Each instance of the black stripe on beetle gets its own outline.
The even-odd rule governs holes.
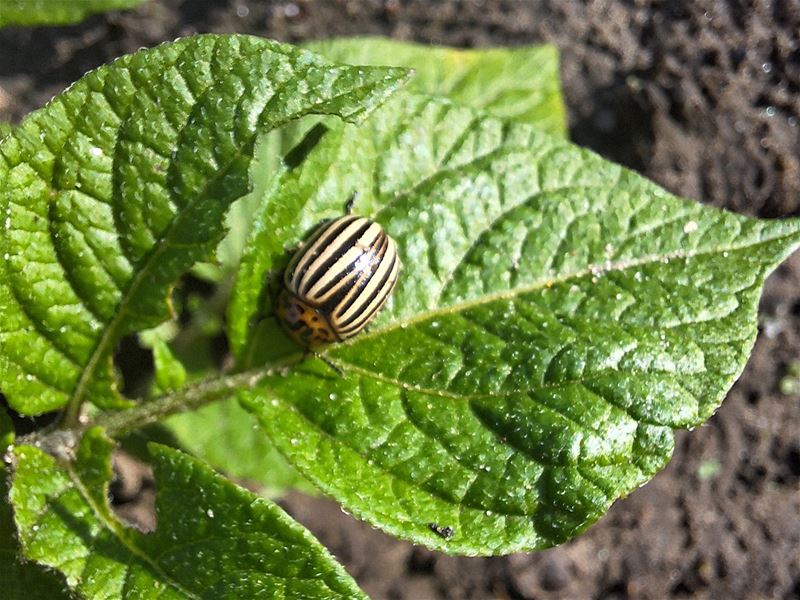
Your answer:
[[[278,299],[277,314],[287,333],[300,345],[311,348],[345,340],[358,334],[378,313],[392,293],[398,277],[400,262],[395,241],[376,223],[364,217],[347,215],[321,225],[313,232],[308,241],[291,259],[283,277],[284,287]]]

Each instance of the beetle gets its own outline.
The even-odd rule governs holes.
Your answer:
[[[454,536],[455,532],[454,528],[450,526],[442,526],[434,522],[430,522],[432,523],[428,523],[428,528],[439,536],[446,540],[450,539]]]
[[[400,266],[396,243],[376,222],[361,216],[349,214],[320,225],[290,260],[283,277],[283,288],[278,298],[276,315],[290,337],[300,345],[312,350],[330,344],[346,340],[361,332],[385,304],[396,284]]]

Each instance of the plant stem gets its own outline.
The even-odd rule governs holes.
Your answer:
[[[142,403],[133,408],[125,410],[104,412],[88,422],[72,426],[63,421],[61,427],[53,428],[36,432],[18,439],[17,443],[35,445],[46,450],[63,444],[62,440],[68,439],[77,440],[82,432],[90,427],[102,426],[110,436],[118,436],[140,427],[157,422],[177,413],[192,410],[229,396],[235,391],[254,388],[261,379],[297,362],[304,355],[292,355],[278,362],[248,371],[229,375],[214,376],[189,385],[177,392]]]
[[[237,389],[252,389],[261,378],[273,373],[274,369],[260,369],[227,376],[211,378],[198,382],[170,395],[160,397],[127,410],[101,413],[86,426],[102,426],[110,436],[120,435],[140,427],[160,421],[174,414],[195,409],[228,396]]]
[[[86,399],[84,393],[73,395],[60,418],[57,429],[74,429],[79,428],[81,411]],[[206,310],[211,313],[220,314],[224,313],[223,308],[229,300],[233,282],[233,277],[227,277],[217,286],[213,295],[209,300]],[[173,343],[189,348],[203,333],[198,324],[196,317],[190,322],[188,327],[180,332]]]

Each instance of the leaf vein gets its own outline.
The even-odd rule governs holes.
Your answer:
[[[659,255],[648,255],[637,258],[589,265],[584,268],[551,277],[546,277],[534,280],[524,285],[476,298],[465,299],[445,307],[421,311],[411,317],[397,320],[381,327],[377,327],[354,338],[342,342],[340,346],[355,346],[369,339],[383,335],[391,331],[405,328],[430,319],[456,313],[466,309],[534,292],[557,283],[563,283],[591,275],[600,276],[608,272],[618,272],[646,265],[672,260],[684,260],[701,256],[716,254],[722,251],[737,251],[792,237],[797,237],[797,233],[788,233],[736,247],[718,248],[688,252],[679,250]]]
[[[110,534],[131,554],[148,567],[174,589],[192,599],[200,600],[200,597],[186,589],[167,575],[156,563],[123,532],[119,523],[112,522],[106,517],[105,512],[98,507],[72,464],[67,462],[65,469],[77,491],[82,497],[93,513],[101,526]]]

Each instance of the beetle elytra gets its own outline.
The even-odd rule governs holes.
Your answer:
[[[399,273],[400,262],[395,241],[376,223],[364,217],[347,215],[323,224],[317,228],[303,247],[295,253],[284,273],[282,290],[278,299],[277,314],[286,331],[298,344],[311,349],[348,339],[361,332],[383,306],[393,290]]]

